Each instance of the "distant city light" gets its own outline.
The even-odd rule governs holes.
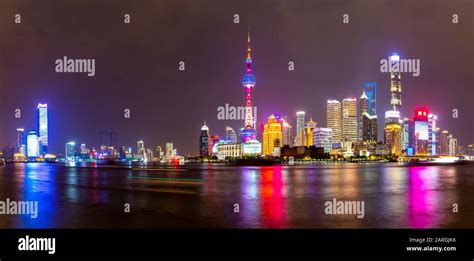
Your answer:
[[[395,53],[391,56],[390,57],[390,61],[399,61],[400,59],[399,55],[396,53]]]
[[[350,98],[343,99],[346,101],[354,101],[358,100],[354,97]]]
[[[441,157],[439,158],[434,159],[434,162],[441,163],[453,163],[460,159],[457,157]]]

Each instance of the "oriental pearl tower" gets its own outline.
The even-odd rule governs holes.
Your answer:
[[[241,136],[244,143],[250,140],[256,140],[256,136],[255,123],[256,119],[254,119],[254,114],[252,104],[252,91],[256,83],[255,77],[252,73],[251,67],[252,61],[251,56],[250,37],[250,33],[248,33],[248,43],[246,63],[246,74],[242,78],[242,85],[245,89],[245,98],[246,102],[245,107],[245,124]]]

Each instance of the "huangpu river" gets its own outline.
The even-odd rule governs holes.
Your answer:
[[[295,166],[237,167],[214,164],[188,164],[175,169],[130,169],[102,167],[68,167],[56,163],[10,163],[0,169],[0,202],[10,201],[21,201],[38,202],[38,214],[35,219],[28,215],[0,214],[0,228],[474,228],[474,165],[438,166],[403,166],[396,163],[350,163]],[[364,214],[362,218],[349,214],[328,214],[325,210],[327,201],[364,202]]]

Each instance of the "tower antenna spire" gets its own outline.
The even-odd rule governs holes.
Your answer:
[[[248,26],[248,41],[249,45],[251,40],[250,39],[250,26]]]
[[[251,63],[251,42],[250,31],[250,27],[248,27],[248,44],[247,53],[248,51],[247,60],[247,64],[250,65],[249,63]],[[247,67],[250,68],[250,66]]]
[[[256,116],[253,115],[254,111],[252,104],[252,90],[254,87],[256,82],[251,68],[252,63],[251,52],[251,46],[250,27],[248,27],[247,38],[247,45],[248,43],[247,52],[247,56],[245,61],[246,65],[246,72],[242,79],[242,85],[245,89],[245,102],[246,100],[245,107],[246,107],[245,112],[245,121],[244,128],[242,131],[242,138],[243,142],[247,142],[249,140],[255,140],[256,138],[255,123],[256,125]]]

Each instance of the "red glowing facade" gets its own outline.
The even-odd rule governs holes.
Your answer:
[[[415,153],[418,155],[428,155],[429,126],[428,119],[429,112],[427,108],[416,108],[414,117],[415,137],[414,136]]]

